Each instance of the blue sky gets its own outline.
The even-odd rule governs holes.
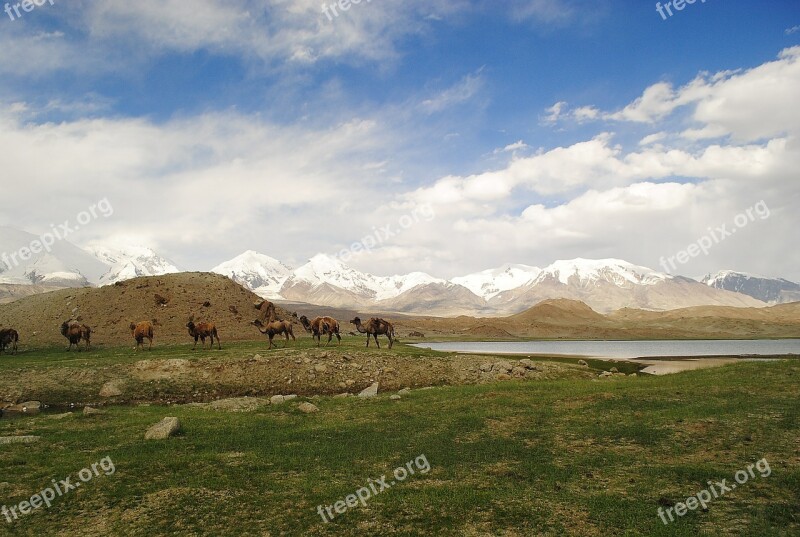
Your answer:
[[[381,0],[356,5],[329,22],[317,0],[144,1],[53,2],[14,19],[0,17],[0,45],[6,54],[0,69],[0,140],[8,153],[0,169],[19,206],[3,212],[0,223],[37,232],[106,196],[115,205],[115,218],[82,229],[75,243],[136,242],[151,246],[188,269],[207,269],[249,248],[297,266],[318,252],[334,253],[425,203],[435,209],[436,219],[418,223],[370,251],[354,256],[351,265],[380,274],[421,270],[446,278],[510,262],[545,265],[561,257],[616,257],[652,267],[763,199],[772,210],[770,218],[751,223],[739,236],[680,266],[678,272],[691,276],[726,268],[800,279],[798,255],[783,247],[796,228],[798,191],[791,163],[797,162],[800,119],[795,111],[800,57],[800,3],[794,1],[700,0],[663,21],[652,2]]]

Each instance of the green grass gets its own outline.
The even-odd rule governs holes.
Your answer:
[[[531,535],[800,535],[800,405],[797,398],[800,365],[796,362],[748,363],[663,377],[642,377],[603,382],[579,381],[519,382],[415,391],[400,401],[319,398],[313,401],[321,410],[318,414],[302,415],[293,404],[268,406],[249,414],[220,413],[184,406],[111,407],[106,415],[90,417],[77,415],[60,420],[47,416],[0,422],[0,435],[42,435],[41,443],[0,448],[0,502],[10,506],[107,455],[116,463],[116,474],[96,478],[54,504],[10,525],[0,520],[0,535]],[[710,504],[708,512],[692,512],[666,527],[657,516],[659,501],[681,501],[705,488],[708,480],[732,479],[736,471],[766,456],[773,475],[755,479]],[[415,475],[325,525],[316,512],[316,505],[334,502],[423,453],[433,469],[425,475]],[[168,415],[180,417],[184,427],[180,436],[168,440],[145,442],[142,435],[149,425]],[[115,359],[100,352],[95,359]]]

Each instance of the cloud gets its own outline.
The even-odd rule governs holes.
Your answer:
[[[422,108],[428,113],[433,113],[440,112],[446,109],[466,103],[473,99],[481,90],[485,83],[484,79],[482,75],[483,67],[477,71],[464,77],[456,84],[442,91],[435,96],[424,100],[421,104]]]
[[[616,112],[602,112],[590,105],[570,110],[565,102],[560,102],[547,110],[547,121],[571,120],[581,122],[594,119],[606,121],[655,125],[682,109],[688,109],[687,117],[697,125],[685,130],[682,136],[693,141],[730,136],[739,141],[751,141],[798,132],[800,124],[800,110],[794,105],[800,82],[800,46],[783,50],[777,59],[747,70],[724,71],[714,74],[702,73],[689,83],[677,89],[667,82],[659,82],[647,87],[641,96]]]

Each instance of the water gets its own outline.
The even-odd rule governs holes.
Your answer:
[[[800,339],[782,339],[780,340],[664,340],[642,341],[530,341],[508,342],[451,342],[414,344],[415,346],[440,351],[497,354],[556,355],[587,356],[620,359],[660,357],[744,356],[800,355]]]

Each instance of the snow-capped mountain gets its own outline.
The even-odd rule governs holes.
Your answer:
[[[257,265],[259,259],[266,259],[265,272],[271,274],[278,269],[280,276],[266,294],[247,282],[248,287],[268,298],[283,299],[335,307],[368,308],[377,311],[393,311],[437,315],[476,315],[509,314],[520,312],[543,300],[564,298],[583,301],[597,311],[606,312],[626,307],[656,310],[663,310],[700,305],[715,305],[759,307],[766,304],[749,296],[712,288],[689,278],[676,277],[617,259],[578,259],[558,261],[543,269],[525,265],[507,265],[447,281],[419,272],[403,275],[383,277],[365,273],[348,266],[336,258],[321,254],[314,256],[307,263],[291,272],[278,289],[277,284],[286,273],[287,268],[276,267],[274,259],[247,252],[246,257]],[[253,273],[258,272],[258,267],[250,267]]]
[[[136,245],[109,245],[93,244],[87,249],[90,253],[108,266],[107,270],[95,283],[102,285],[107,285],[141,276],[154,276],[180,272],[180,269],[168,260],[160,256],[150,248]]]
[[[349,305],[360,305],[392,299],[418,286],[432,284],[445,284],[446,280],[438,279],[421,272],[416,272],[400,276],[380,277],[361,272],[348,266],[338,259],[319,253],[301,267],[297,268],[285,282],[279,293],[287,299],[305,301],[304,297],[313,297],[317,300],[325,300],[325,304],[338,306]]]
[[[520,264],[507,264],[495,269],[491,269],[461,277],[452,278],[451,282],[464,286],[476,295],[488,300],[502,292],[514,289],[529,283],[541,274],[542,269],[536,267]]]
[[[688,278],[671,276],[651,269],[615,259],[592,260],[580,259],[558,261],[543,269],[537,277],[526,285],[494,295],[487,303],[495,309],[507,313],[520,312],[543,300],[563,298],[582,301],[598,312],[607,312],[623,308],[663,310],[702,305],[720,305],[742,307],[760,307],[766,304],[750,297],[721,290],[708,293],[708,287]]]
[[[274,258],[254,251],[248,250],[242,254],[213,268],[212,272],[227,276],[238,283],[252,290],[257,294],[265,298],[272,299],[279,298],[281,288],[292,273],[292,269]]]
[[[709,274],[703,278],[702,282],[711,287],[741,293],[771,304],[783,303],[800,301],[800,286],[796,283],[780,278],[767,278],[746,273],[728,270],[724,270],[714,274]]]
[[[13,284],[41,284],[64,287],[80,287],[99,280],[102,275],[108,271],[108,266],[87,252],[65,240],[56,241],[44,248],[39,236],[12,228],[0,226],[0,283]]]

